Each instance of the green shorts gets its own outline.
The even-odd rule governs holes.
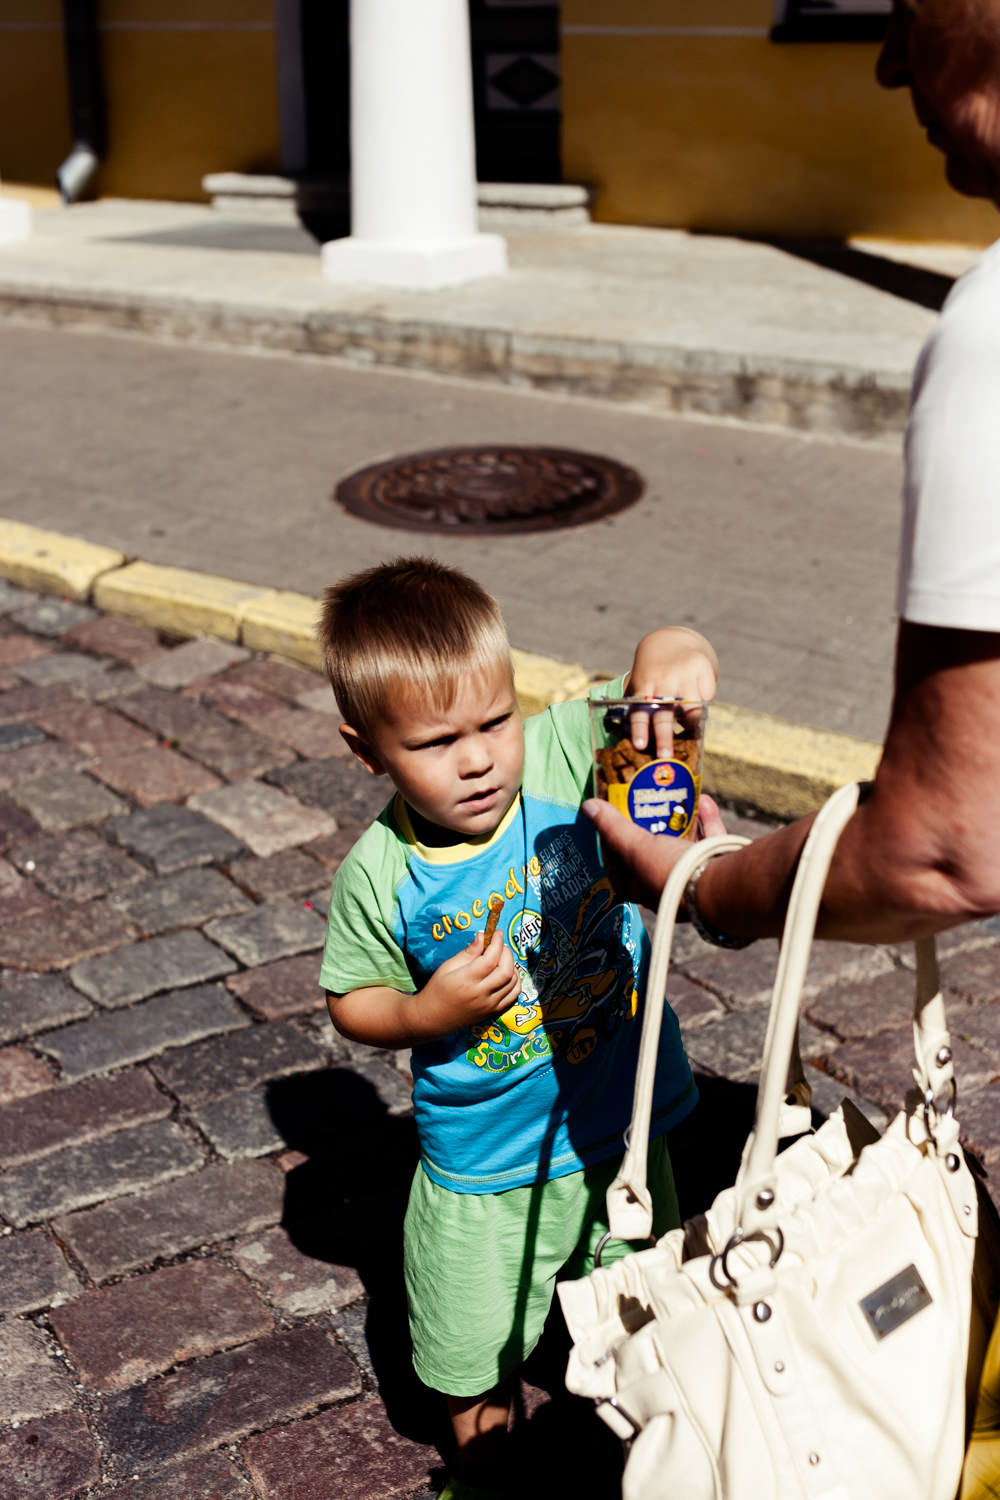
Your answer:
[[[457,1194],[434,1183],[419,1166],[413,1181],[405,1223],[405,1272],[415,1370],[426,1386],[453,1396],[476,1396],[487,1392],[516,1371],[539,1340],[559,1276],[581,1277],[593,1268],[594,1249],[607,1228],[605,1196],[621,1162],[615,1157],[566,1176],[490,1195]],[[649,1144],[648,1182],[654,1206],[654,1233],[658,1238],[680,1222],[667,1142],[661,1135]],[[602,1254],[603,1265],[645,1246],[611,1240]]]

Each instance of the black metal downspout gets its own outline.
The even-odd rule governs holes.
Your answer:
[[[98,0],[63,0],[64,33],[71,128],[74,142],[72,151],[57,171],[56,179],[63,202],[69,204],[75,201],[89,184],[106,152],[106,114],[101,65],[98,20]]]

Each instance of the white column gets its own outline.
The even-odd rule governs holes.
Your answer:
[[[324,276],[335,281],[429,289],[502,273],[506,268],[506,242],[498,235],[478,233],[468,9],[468,0],[351,0],[351,95],[352,235],[329,243],[322,248]]]
[[[0,243],[11,243],[30,238],[32,227],[31,207],[27,201],[16,199],[7,199],[0,195]]]

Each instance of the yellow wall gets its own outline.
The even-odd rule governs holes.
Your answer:
[[[70,149],[60,0],[0,0],[0,179],[6,182],[53,184],[56,168]]]
[[[959,198],[944,182],[941,157],[927,146],[904,93],[885,94],[874,84],[874,44],[774,44],[766,37],[774,11],[770,0],[563,0],[563,164],[566,180],[589,183],[596,190],[595,217],[609,221],[682,227],[715,232],[824,237],[872,235],[985,243],[996,237],[996,209]]]
[[[102,0],[100,8],[102,65],[107,106],[108,152],[92,189],[100,194],[167,199],[201,199],[201,178],[206,172],[224,170],[279,170],[273,0]],[[0,175],[5,181],[49,185],[71,146],[60,0],[0,0]]]
[[[876,48],[862,44],[771,44],[772,0],[562,0],[563,162],[566,179],[596,188],[595,216],[604,220],[752,234],[839,236],[863,234],[984,243],[995,237],[995,210],[959,198],[944,183],[941,159],[925,143],[904,94],[884,94],[872,83]],[[273,0],[101,0],[101,43],[107,101],[109,150],[92,190],[107,195],[200,199],[202,175],[219,170],[275,171],[280,167]],[[0,0],[0,178],[9,183],[49,187],[71,146],[60,0]]]

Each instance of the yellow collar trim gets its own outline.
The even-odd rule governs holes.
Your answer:
[[[397,792],[393,804],[394,816],[407,843],[418,852],[421,858],[432,864],[449,864],[464,861],[477,855],[492,844],[502,838],[519,812],[521,796],[519,792],[497,827],[492,833],[447,846],[430,846],[421,842],[415,834],[406,803],[401,794]]]

